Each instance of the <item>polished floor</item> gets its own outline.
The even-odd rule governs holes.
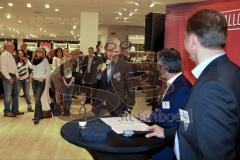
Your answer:
[[[33,116],[33,112],[27,112],[27,107],[25,102],[23,98],[19,98],[20,106],[20,110],[25,112],[24,116],[19,116],[15,118],[4,117],[2,112],[3,108],[3,99],[0,100],[0,138],[1,136],[0,145],[0,160],[78,160],[92,160],[92,158],[88,152],[84,149],[73,145],[69,143],[62,138],[60,134],[60,130],[62,125],[67,122],[57,117],[46,119],[41,120],[38,125],[34,125],[32,121]],[[136,101],[134,108],[134,112],[135,114],[149,107],[147,107],[143,97],[141,96],[137,96]],[[75,99],[73,107],[77,104]]]

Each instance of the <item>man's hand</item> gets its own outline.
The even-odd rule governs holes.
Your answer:
[[[155,137],[161,138],[165,138],[164,133],[164,128],[161,127],[157,125],[152,125],[154,126],[151,126],[146,130],[152,132],[145,135],[147,139],[148,138]]]
[[[11,78],[9,79],[9,83],[12,85],[14,82],[15,81]]]
[[[153,112],[150,110],[145,110],[144,112],[140,114],[140,119],[143,121],[148,122],[151,114]]]

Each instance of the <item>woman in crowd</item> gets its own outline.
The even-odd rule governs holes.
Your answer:
[[[62,95],[61,80],[61,76],[59,71],[60,66],[63,62],[63,52],[61,48],[56,48],[54,52],[55,56],[53,58],[52,68],[51,72],[52,78],[54,85],[55,98],[57,107],[61,107],[62,105]]]
[[[18,96],[20,92],[21,87],[23,90],[25,99],[28,106],[28,110],[29,112],[33,112],[33,110],[31,106],[31,101],[29,92],[30,86],[30,78],[29,67],[27,63],[25,63],[24,58],[27,59],[26,55],[22,50],[18,50],[17,53],[16,57],[16,61],[18,72],[19,80],[17,86]]]
[[[60,67],[60,72],[62,79],[61,83],[63,95],[63,112],[64,110],[63,116],[69,116],[70,114],[70,109],[72,101],[72,97],[74,90],[74,75],[73,75],[76,69],[76,63],[73,57],[73,56],[68,53],[65,53],[65,61]]]
[[[45,58],[45,50],[42,48],[37,48],[33,57],[32,64],[28,61],[29,66],[33,71],[32,89],[33,91],[35,102],[35,106],[34,119],[33,117],[34,124],[38,124],[40,119],[43,118],[43,113],[41,99],[42,96],[46,85],[46,80],[49,75],[50,71],[49,64],[47,58]]]

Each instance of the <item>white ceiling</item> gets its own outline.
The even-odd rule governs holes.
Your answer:
[[[79,22],[80,12],[84,11],[91,12],[99,12],[99,24],[104,26],[111,25],[144,26],[145,16],[147,14],[150,12],[156,12],[165,13],[165,9],[167,4],[181,3],[190,2],[201,1],[199,0],[0,0],[0,38],[6,37],[33,38],[36,36],[40,39],[68,39],[75,40],[78,39],[79,27]],[[27,3],[31,3],[32,7],[27,9],[26,5]],[[151,8],[148,6],[153,2],[155,2],[155,6]],[[50,4],[50,9],[45,8],[44,4]],[[7,14],[11,15],[10,19],[5,18]],[[12,7],[8,6],[9,2],[13,3]],[[77,28],[74,30],[72,25],[76,25]],[[73,30],[75,39],[70,31]],[[60,11],[58,12],[53,11],[57,8]],[[122,12],[122,16],[119,16],[118,12]],[[132,11],[133,15],[129,16]],[[137,2],[139,6],[135,3],[133,2]],[[114,18],[119,17],[118,20]],[[124,20],[125,17],[128,20]]]

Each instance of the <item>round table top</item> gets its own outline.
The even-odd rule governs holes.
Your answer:
[[[151,138],[147,139],[144,135],[136,135],[128,138],[121,135],[116,134],[114,131],[110,131],[107,136],[106,140],[102,143],[95,144],[87,141],[80,135],[80,132],[81,128],[80,128],[77,120],[73,120],[75,121],[66,122],[61,129],[61,134],[64,139],[69,142],[77,146],[82,147],[88,150],[92,150],[101,152],[122,153],[140,153],[147,152],[155,150],[159,150],[163,147],[166,146],[166,140],[157,138]],[[102,121],[99,118],[98,121]]]

